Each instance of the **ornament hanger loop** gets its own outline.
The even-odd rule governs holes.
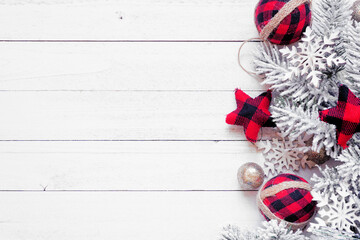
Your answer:
[[[257,40],[264,41],[263,39],[258,37],[254,37],[244,41],[239,48],[238,53],[238,63],[241,68],[248,74],[252,76],[256,76],[258,75],[254,72],[246,70],[244,66],[241,63],[241,55],[240,57],[241,51],[242,49],[245,44],[253,40]]]

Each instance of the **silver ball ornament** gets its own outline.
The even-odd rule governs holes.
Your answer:
[[[355,21],[360,22],[360,0],[356,0],[358,1],[355,1],[352,7],[352,12],[353,10],[352,17]]]
[[[262,168],[257,164],[252,162],[250,162],[243,164],[238,170],[238,171],[237,175],[241,190],[255,190],[259,188],[262,184],[264,180],[264,172]]]

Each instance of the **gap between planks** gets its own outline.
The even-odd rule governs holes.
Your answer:
[[[31,90],[20,90],[4,89],[0,89],[0,92],[190,92],[188,93],[196,92],[194,93],[199,92],[199,93],[204,92],[234,92],[234,90],[141,90],[143,89],[135,90],[86,90],[68,89],[48,90],[44,90],[40,89],[36,90],[37,89]],[[246,92],[255,92],[260,94],[262,90],[246,90]]]
[[[184,139],[136,139],[132,140],[112,139],[53,139],[55,140],[49,139],[23,139],[25,140],[17,139],[0,139],[0,142],[246,142],[248,141],[243,139],[237,140],[214,140],[194,139],[190,140]]]
[[[250,43],[250,42],[255,43],[262,42],[259,40],[205,40],[163,40],[159,39],[147,40],[109,40],[105,39],[95,40],[87,39],[82,40],[78,39],[79,40],[73,39],[75,40],[49,39],[14,39],[15,40],[9,39],[0,39],[0,42],[4,42],[11,43],[11,42],[18,43],[44,43],[42,42],[49,43],[103,43],[188,43],[242,43],[246,41]]]
[[[110,190],[101,190],[97,189],[81,190],[82,189],[74,190],[46,190],[48,189],[41,190],[35,189],[23,190],[19,190],[10,189],[6,190],[0,190],[0,192],[85,192],[83,193],[90,192],[137,192],[141,193],[152,192],[257,192],[258,190],[207,190],[186,190],[178,189],[180,190],[175,189],[165,190],[158,189],[140,190],[131,190],[133,189],[127,190],[118,190],[114,189]]]

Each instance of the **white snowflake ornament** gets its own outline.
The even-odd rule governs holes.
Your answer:
[[[263,140],[256,143],[259,150],[263,150],[263,155],[265,159],[264,166],[264,172],[268,177],[270,173],[275,174],[280,173],[284,168],[288,170],[298,171],[300,167],[305,168],[307,164],[311,168],[316,164],[310,161],[306,161],[308,157],[303,154],[312,148],[306,146],[305,142],[306,140],[300,135],[296,141],[287,140],[279,134],[279,138],[274,138],[271,140]]]
[[[329,37],[320,37],[315,34],[309,26],[304,33],[304,36],[300,42],[297,47],[292,46],[292,48],[286,47],[280,50],[281,53],[288,58],[288,60],[295,66],[289,70],[292,70],[294,75],[299,76],[304,76],[314,87],[319,88],[322,75],[328,68],[336,68],[344,65],[346,61],[342,58],[337,56],[337,54],[334,50],[335,40],[339,38],[339,32],[332,32]]]
[[[352,193],[345,189],[341,189],[343,190],[335,192],[326,191],[322,193],[313,190],[312,195],[314,200],[317,201],[317,205],[320,209],[318,212],[317,217],[315,217],[315,222],[311,223],[309,231],[313,231],[322,227],[330,227],[337,230],[352,233],[352,228],[356,226],[355,221],[359,221],[360,217],[359,217],[357,212],[359,209],[355,201],[354,201]]]

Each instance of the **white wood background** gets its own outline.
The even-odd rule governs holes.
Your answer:
[[[255,204],[255,192],[240,192],[235,174],[239,166],[248,161],[262,162],[263,156],[243,137],[243,128],[225,125],[225,115],[235,109],[234,88],[240,88],[255,96],[265,89],[254,79],[244,73],[237,64],[237,51],[242,41],[257,35],[253,20],[253,13],[257,0],[81,0],[0,0],[0,9],[0,238],[8,240],[91,239],[123,240],[176,239],[196,239],[203,240],[218,239],[222,227],[230,223],[254,228],[263,220]],[[242,56],[245,65],[250,66],[255,42],[245,46]]]

